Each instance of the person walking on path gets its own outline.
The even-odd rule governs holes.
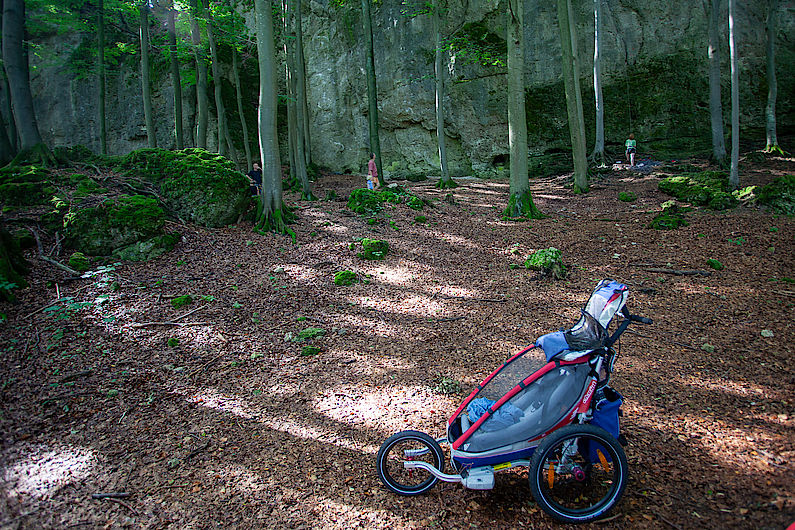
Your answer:
[[[368,178],[367,176],[368,183],[367,185],[369,190],[374,190],[377,184],[378,180],[378,171],[376,165],[375,158],[375,154],[371,153],[370,161],[369,159],[368,164]]]
[[[625,143],[626,152],[625,153],[626,158],[630,163],[630,167],[634,167],[635,165],[636,141],[633,133],[631,133]]]

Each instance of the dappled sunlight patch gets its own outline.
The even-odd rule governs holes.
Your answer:
[[[201,391],[187,396],[186,401],[204,407],[233,414],[244,419],[254,419],[255,413],[248,403],[236,397],[226,395],[211,389],[205,389]]]
[[[88,477],[97,463],[97,459],[92,449],[63,445],[54,446],[42,445],[26,445],[14,447],[2,455],[5,462],[0,469],[0,484],[9,497],[23,499],[28,498],[39,499],[46,498],[60,488],[69,484],[82,482]]]
[[[287,264],[283,267],[286,273],[296,280],[302,282],[315,282],[321,277],[323,273],[313,267],[305,265],[291,264]]]
[[[363,445],[330,429],[320,426],[313,425],[306,421],[296,419],[292,414],[285,416],[270,417],[260,409],[256,408],[249,402],[239,397],[227,395],[212,389],[202,389],[197,391],[174,391],[176,393],[185,395],[186,401],[200,406],[234,415],[244,419],[253,421],[272,429],[303,439],[333,444],[349,450],[374,454],[378,451],[375,446]]]
[[[447,404],[445,398],[433,392],[430,388],[421,386],[407,386],[397,385],[386,387],[367,388],[362,385],[341,385],[321,393],[314,401],[312,405],[317,411],[339,422],[396,432],[409,428],[414,429],[444,421]]]

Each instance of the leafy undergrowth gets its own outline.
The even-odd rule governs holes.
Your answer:
[[[148,263],[109,264],[78,280],[32,256],[31,287],[18,291],[19,305],[1,304],[0,369],[0,528],[116,527],[147,528],[261,527],[278,528],[560,528],[534,504],[523,469],[498,474],[494,491],[469,491],[458,485],[439,485],[424,496],[403,499],[382,488],[373,466],[378,446],[393,433],[411,427],[441,437],[447,419],[467,393],[506,358],[548,332],[572,325],[596,281],[610,277],[630,285],[629,309],[656,321],[624,336],[612,383],[625,397],[622,431],[627,435],[630,479],[624,498],[601,528],[784,528],[795,518],[793,365],[794,221],[747,205],[721,212],[691,209],[687,225],[670,232],[646,228],[668,197],[658,191],[656,175],[609,174],[595,184],[589,194],[572,196],[563,178],[532,181],[535,203],[548,217],[527,224],[500,220],[508,195],[508,182],[459,179],[450,199],[430,181],[406,185],[412,194],[437,206],[423,210],[424,222],[406,204],[382,202],[384,223],[371,224],[346,208],[346,199],[299,203],[288,193],[287,203],[300,206],[294,245],[284,236],[254,234],[249,223],[220,229],[179,226],[184,238],[172,252]],[[569,273],[564,281],[546,280],[520,266],[525,255],[550,246],[561,250]],[[791,159],[743,169],[740,183],[764,185],[776,174],[794,173]],[[317,182],[316,196],[347,198],[359,180],[353,176],[325,176]],[[389,242],[389,254],[377,262],[360,259],[356,243],[365,238]],[[341,287],[334,282],[337,271],[349,271],[365,281]],[[129,493],[117,501],[91,499],[91,493]],[[638,199],[630,204],[615,199],[619,191],[633,192]],[[678,276],[660,270],[710,272]],[[723,264],[722,271],[707,265],[707,259]]]

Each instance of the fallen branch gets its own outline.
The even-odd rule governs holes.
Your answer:
[[[153,326],[170,326],[181,327],[201,325],[209,325],[211,322],[190,322],[184,323],[169,321],[164,322],[148,322],[135,324],[131,324],[130,327],[135,328],[139,328]]]
[[[682,530],[682,528],[664,517],[657,512],[653,510],[652,509],[652,513],[658,517],[661,520],[673,528],[677,530]]]
[[[711,276],[712,273],[710,271],[696,270],[679,270],[663,268],[647,268],[646,271],[651,272],[657,273],[670,274],[678,276],[689,276],[696,275],[707,276]]]
[[[59,383],[64,383],[76,380],[78,378],[90,376],[93,372],[91,369],[82,371],[67,375],[63,377],[59,380]]]
[[[457,317],[448,317],[437,319],[436,322],[450,322],[460,320],[461,320],[467,317],[464,316],[461,316]]]
[[[119,504],[127,509],[132,513],[137,516],[140,514],[131,506],[123,501],[119,499],[110,497],[103,500],[113,501],[112,502]]]
[[[226,354],[226,352],[222,352],[222,353],[212,359],[195,370],[189,373],[187,377],[190,377],[201,371],[214,362],[222,357]]]
[[[193,457],[199,453],[207,449],[210,445],[211,441],[209,439],[204,445],[194,450],[185,457],[183,461],[186,462]]]
[[[190,311],[174,319],[173,318],[173,322],[176,322],[202,309],[206,308],[210,304],[206,304],[202,306],[201,306]]]
[[[78,278],[81,276],[80,273],[74,270],[67,266],[62,264],[55,260],[44,255],[43,250],[40,239],[36,230],[30,227],[28,228],[34,236],[37,245],[39,257],[41,260],[51,264],[69,273]]]
[[[110,492],[106,493],[96,493],[92,494],[92,499],[97,499],[118,498],[116,499],[122,498],[126,498],[130,496],[130,494],[126,492]]]

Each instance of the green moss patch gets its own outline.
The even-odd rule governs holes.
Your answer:
[[[84,272],[90,269],[90,261],[88,257],[84,254],[80,252],[74,252],[69,259],[69,266],[75,270],[79,272]]]
[[[422,210],[427,203],[422,199],[410,193],[400,186],[393,185],[379,191],[365,189],[356,189],[350,195],[348,201],[348,208],[354,212],[361,215],[371,215],[380,212],[383,208],[383,203],[401,204],[405,203],[410,208],[417,210]]]
[[[0,200],[4,206],[33,206],[46,203],[54,190],[49,185],[47,181],[47,170],[37,166],[16,166],[0,170]]]
[[[687,209],[681,208],[672,201],[668,201],[662,205],[662,211],[654,217],[648,226],[653,229],[660,230],[673,230],[688,224],[684,217],[685,210]]]
[[[321,338],[327,334],[326,330],[322,328],[313,327],[309,327],[299,332],[293,340],[296,342],[302,342],[315,339],[317,338]]]
[[[715,270],[721,270],[725,267],[724,266],[721,262],[715,259],[711,258],[710,258],[706,260],[706,264],[711,268]]]
[[[620,201],[625,202],[633,202],[637,200],[637,195],[631,192],[620,192],[618,197]]]
[[[321,348],[315,346],[307,345],[302,347],[301,351],[301,355],[304,356],[312,356],[317,355],[321,352]]]
[[[562,255],[561,251],[553,247],[545,249],[540,249],[536,251],[527,258],[524,264],[527,269],[539,271],[556,279],[561,279],[565,278],[567,272],[565,267],[562,262]]]
[[[335,273],[334,278],[334,284],[340,286],[348,286],[358,282],[357,274],[352,271],[348,270],[343,270]]]
[[[171,301],[171,305],[176,309],[179,309],[185,306],[189,305],[193,303],[193,297],[190,295],[184,295],[173,298]]]
[[[767,206],[776,212],[790,216],[795,215],[795,175],[786,175],[776,178],[773,182],[757,190],[757,200],[759,203]]]
[[[703,172],[667,177],[659,182],[658,187],[662,192],[689,203],[715,210],[724,210],[732,208],[738,204],[738,200],[729,190],[728,173],[724,171],[701,171]]]
[[[388,241],[366,238],[361,241],[362,247],[362,251],[358,255],[360,258],[368,260],[384,260],[389,251],[389,246]]]

